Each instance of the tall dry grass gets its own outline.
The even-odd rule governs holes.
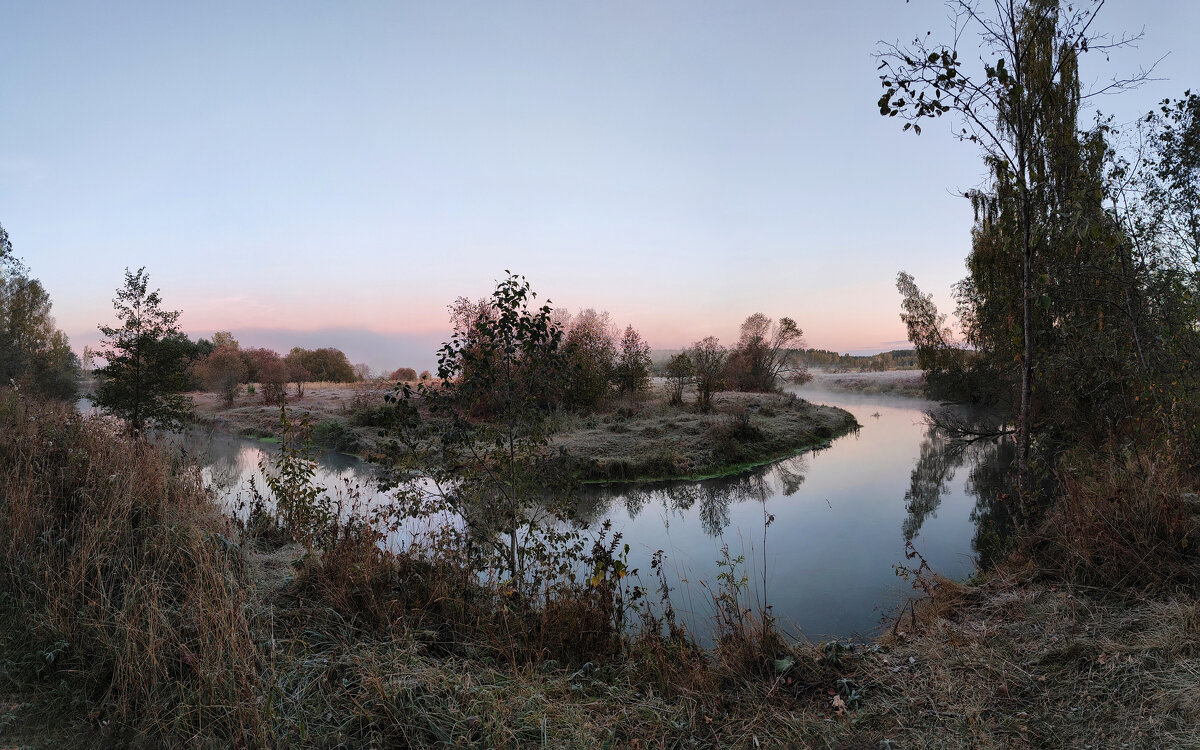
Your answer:
[[[1172,447],[1162,441],[1123,445],[1111,441],[1097,450],[1075,449],[1062,457],[1058,473],[1058,498],[1042,526],[1027,540],[1037,562],[1052,574],[1070,582],[1112,590],[1185,587],[1194,593],[1200,577],[1197,554],[1200,538],[1197,521],[1184,498],[1195,488]]]
[[[13,392],[0,392],[0,598],[8,612],[0,621],[10,653],[3,655],[10,663],[31,665],[26,675],[66,686],[92,709],[90,720],[105,728],[111,743],[136,735],[192,742],[249,743],[262,736],[258,701],[260,664],[251,634],[244,595],[244,559],[230,537],[229,523],[213,507],[196,468],[182,465],[151,445],[126,439],[100,420],[82,418],[64,404],[34,401]]]

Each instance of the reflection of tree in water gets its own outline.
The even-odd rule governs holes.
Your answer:
[[[912,541],[919,533],[926,520],[935,515],[956,469],[970,463],[966,492],[976,497],[976,504],[970,516],[976,527],[972,546],[978,554],[980,567],[988,567],[1005,548],[1005,544],[1013,526],[1015,509],[1012,500],[1012,477],[1009,469],[1015,456],[1015,446],[1011,438],[964,441],[949,438],[945,430],[930,423],[922,441],[919,458],[911,473],[910,487],[905,496],[907,515],[902,524],[902,531],[906,541]]]
[[[926,519],[935,513],[940,504],[948,482],[953,479],[955,469],[965,461],[968,445],[948,440],[944,431],[933,425],[927,425],[920,449],[920,456],[912,471],[909,490],[904,495],[907,512],[902,528],[905,541],[911,541],[918,535]]]
[[[682,514],[698,506],[698,516],[705,533],[718,537],[730,524],[730,508],[734,503],[749,500],[763,502],[777,495],[789,496],[794,494],[804,481],[807,464],[804,457],[797,456],[737,476],[694,482],[675,482],[649,486],[623,486],[597,492],[578,510],[576,518],[591,524],[606,512],[610,501],[616,497],[634,519],[652,503],[662,508],[665,525],[669,528],[671,517]]]
[[[1012,440],[1001,440],[993,442],[993,450],[976,462],[971,469],[966,490],[976,496],[976,505],[971,514],[971,520],[977,525],[972,545],[978,554],[980,567],[989,568],[1007,549],[1007,543],[1016,524],[1018,511],[1015,495],[1014,477],[1010,469],[1016,457],[1016,446]]]
[[[182,434],[173,434],[168,438],[183,457],[194,461],[204,473],[209,486],[220,493],[226,493],[238,486],[243,478],[243,470],[240,458],[242,447],[239,439],[198,430],[192,430]]]

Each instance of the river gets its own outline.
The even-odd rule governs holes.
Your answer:
[[[897,575],[897,566],[918,567],[919,560],[905,557],[909,541],[936,573],[955,579],[965,578],[990,559],[1003,539],[1011,508],[1003,495],[1005,468],[1012,457],[1011,443],[983,442],[957,447],[923,422],[928,400],[801,388],[795,392],[808,400],[849,410],[863,427],[822,450],[790,458],[736,477],[705,481],[585,489],[579,506],[592,529],[607,519],[631,546],[629,566],[641,569],[643,582],[650,588],[649,561],[655,550],[663,549],[675,610],[693,632],[704,633],[712,613],[711,597],[725,544],[733,557],[743,556],[747,595],[758,605],[764,596],[779,624],[790,634],[815,640],[869,636],[915,593],[910,582]],[[187,441],[189,450],[202,462],[206,478],[231,507],[246,496],[248,479],[258,474],[258,463],[274,446],[252,440],[217,434]],[[368,503],[376,499],[374,468],[349,456],[326,452],[320,456],[318,481],[332,493],[348,496],[357,489]]]

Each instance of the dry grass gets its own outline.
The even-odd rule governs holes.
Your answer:
[[[1064,456],[1059,466],[1059,498],[1040,530],[1028,542],[1041,565],[1067,581],[1117,590],[1183,587],[1194,593],[1200,580],[1196,550],[1200,549],[1200,526],[1184,499],[1190,488],[1169,445],[1160,442],[1136,447],[1107,445],[1098,451],[1078,449]]]
[[[384,408],[384,394],[393,386],[391,381],[371,380],[355,383],[317,382],[306,384],[302,399],[296,396],[294,384],[288,387],[288,410],[295,420],[306,420],[314,427],[323,423],[336,424],[340,435],[347,435],[340,444],[327,447],[343,448],[353,445],[368,448],[377,437],[379,424],[359,423],[355,415]],[[264,402],[260,388],[255,394],[239,393],[232,406],[226,407],[219,394],[203,392],[190,393],[198,418],[214,429],[259,438],[279,437],[279,405]]]
[[[1105,591],[1035,582],[1037,572],[1008,563],[983,584],[972,586],[943,581],[901,621],[895,633],[874,643],[771,646],[775,659],[765,665],[753,619],[741,642],[735,637],[713,651],[699,650],[682,634],[643,633],[629,640],[621,657],[567,665],[549,658],[512,662],[483,631],[457,633],[450,644],[432,622],[411,615],[372,635],[352,626],[344,616],[307,601],[305,626],[279,632],[279,715],[276,742],[303,744],[305,736],[350,746],[626,747],[1019,748],[1067,747],[1200,748],[1200,701],[1194,689],[1200,676],[1200,603],[1193,599],[1113,598]]]
[[[918,609],[917,626],[891,638],[854,668],[866,694],[858,722],[879,739],[891,739],[903,747],[1071,747],[1200,748],[1200,702],[1195,689],[1200,677],[1200,605],[1195,598],[1171,599],[1130,598],[1116,601],[1105,590],[1031,583],[1032,570],[1007,564],[987,583],[978,587],[947,585]]]
[[[130,442],[99,421],[82,419],[67,406],[18,399],[15,393],[0,393],[0,603],[6,611],[1,625],[10,688],[58,681],[89,706],[92,727],[105,727],[110,742],[128,732],[178,739],[254,739],[261,729],[256,708],[260,666],[250,632],[241,556],[231,538],[229,522],[216,513],[195,469],[173,465],[170,458],[147,444]]]

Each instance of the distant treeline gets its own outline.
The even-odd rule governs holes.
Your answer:
[[[801,363],[807,366],[826,369],[867,371],[875,371],[918,368],[917,357],[915,349],[894,350],[873,355],[853,355],[818,349],[806,349],[795,352]]]
[[[850,355],[822,349],[805,348],[788,350],[788,359],[797,366],[831,370],[860,371],[875,371],[919,369],[915,349],[894,350],[873,355]],[[671,358],[684,350],[662,350],[653,350],[652,357],[656,374],[666,375],[666,369]]]

